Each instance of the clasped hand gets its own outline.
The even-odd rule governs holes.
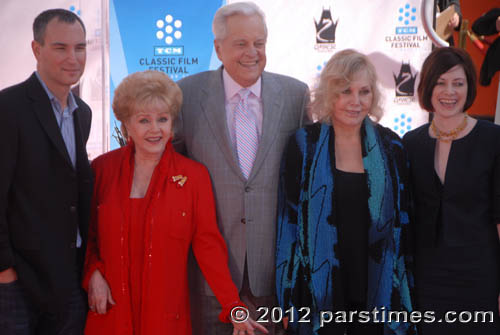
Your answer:
[[[88,301],[89,307],[91,311],[100,314],[106,314],[109,305],[114,305],[116,304],[112,296],[110,288],[107,282],[99,270],[95,270],[91,277],[89,282]]]

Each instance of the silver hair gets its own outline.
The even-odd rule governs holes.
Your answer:
[[[251,16],[256,15],[261,18],[263,23],[266,36],[267,38],[267,29],[264,12],[253,2],[237,2],[222,7],[218,9],[214,16],[212,26],[212,30],[216,40],[223,40],[227,36],[226,26],[227,18],[236,15],[240,15]]]

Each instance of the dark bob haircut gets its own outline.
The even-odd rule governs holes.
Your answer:
[[[72,24],[78,22],[82,27],[85,34],[86,30],[83,21],[74,13],[68,10],[57,8],[59,9],[50,9],[43,12],[38,15],[35,19],[33,23],[33,30],[34,40],[43,46],[46,28],[49,22],[56,18],[59,22],[63,22],[68,24]]]
[[[470,57],[467,52],[461,49],[452,47],[435,48],[428,56],[422,66],[420,82],[418,88],[419,103],[422,108],[428,111],[434,112],[431,100],[434,88],[440,76],[455,66],[460,65],[463,69],[466,75],[467,83],[467,95],[464,107],[464,111],[471,107],[475,99],[477,91],[477,76],[475,67]]]

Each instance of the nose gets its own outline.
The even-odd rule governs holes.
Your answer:
[[[152,121],[151,130],[155,132],[158,131],[159,131],[160,127],[159,122],[155,120],[153,122]]]
[[[257,55],[257,50],[254,46],[250,45],[247,50],[246,52],[249,56],[253,56]]]
[[[75,50],[73,48],[69,48],[68,51],[67,56],[67,60],[72,63],[76,63],[77,62],[77,58]]]
[[[449,93],[453,93],[455,92],[455,88],[452,83],[448,83],[446,86],[446,92]]]
[[[355,105],[359,105],[360,103],[360,97],[358,93],[353,93],[351,96],[351,104]]]

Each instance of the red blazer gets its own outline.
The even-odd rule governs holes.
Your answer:
[[[225,243],[217,228],[214,202],[209,174],[203,166],[175,152],[169,142],[161,159],[153,174],[145,201],[148,207],[145,219],[145,245],[142,304],[141,335],[191,334],[187,271],[188,252],[191,246],[195,256],[206,278],[222,306],[221,320],[227,322],[230,309],[240,303],[237,289],[233,283],[227,265],[228,257]],[[132,325],[128,265],[129,260],[128,245],[128,205],[133,173],[133,143],[125,147],[109,152],[95,159],[92,164],[95,175],[95,182],[87,253],[84,276],[84,287],[88,290],[88,282],[95,269],[100,270],[110,286],[112,295],[116,303],[104,316],[89,311],[85,333],[89,335],[106,334],[132,334]],[[174,176],[186,177],[185,182],[172,180]]]

